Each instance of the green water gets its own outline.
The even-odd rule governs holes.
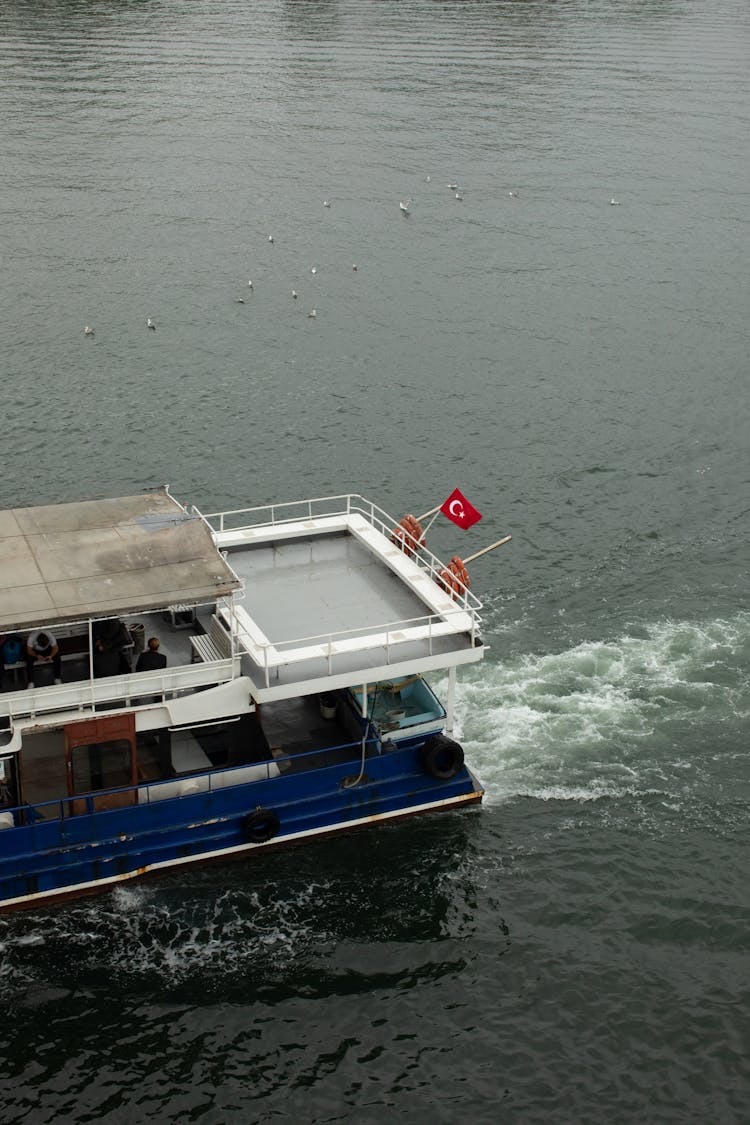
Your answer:
[[[481,811],[426,819],[288,853],[155,882],[56,911],[0,919],[4,1121],[349,1121],[575,1122],[745,1122],[749,1092],[748,726],[750,661],[747,336],[750,12],[736,0],[455,3],[196,0],[192,3],[6,2],[0,10],[3,466],[0,507],[127,493],[160,482],[204,510],[358,490],[395,514],[428,511],[458,485],[485,517],[465,534],[443,521],[430,528],[429,545],[439,556],[466,555],[510,532],[513,542],[469,568],[483,603],[487,659],[459,675],[457,722],[468,761],[488,789]]]

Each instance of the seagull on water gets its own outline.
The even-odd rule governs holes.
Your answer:
[[[324,200],[323,202],[323,206],[327,208],[330,208],[331,204],[330,200]]]
[[[400,209],[403,213],[408,215],[411,202],[411,200],[404,201],[400,201],[399,205]]]
[[[610,201],[610,205],[615,206],[619,206],[620,202],[613,197]]]
[[[156,326],[152,319],[148,316],[146,323],[147,327],[152,330],[156,330]]]
[[[275,242],[272,234],[269,234],[268,238],[268,242],[271,243]]]
[[[308,314],[308,318],[316,318],[317,314],[316,309],[313,308]]]
[[[237,297],[236,303],[243,303],[244,305],[245,301],[244,298],[240,297],[238,299]]]
[[[94,334],[94,329],[88,325],[86,325],[83,330],[85,335],[89,336],[93,336]]]
[[[293,289],[291,292],[291,295],[293,299],[297,299],[298,295],[296,290]]]
[[[252,280],[248,280],[248,286],[252,291],[253,287],[253,283]]]
[[[358,268],[358,266],[355,262],[352,266],[352,270],[356,272],[357,272]]]
[[[455,183],[449,183],[447,186],[449,190],[456,191],[458,187],[459,186]]]
[[[311,269],[311,274],[315,275],[317,272],[317,268],[316,266],[312,266]]]

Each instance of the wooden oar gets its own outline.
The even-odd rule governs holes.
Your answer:
[[[474,561],[483,555],[507,543],[512,539],[512,535],[509,534],[498,541],[480,550],[462,561],[465,566]]]

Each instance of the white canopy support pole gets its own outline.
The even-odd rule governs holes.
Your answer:
[[[369,731],[368,728],[368,686],[366,682],[362,686],[362,712],[363,718],[361,748],[361,762],[359,774],[354,784],[358,785],[364,776],[366,755],[366,744]]]
[[[364,771],[364,746],[368,739],[368,684],[362,684],[362,771]]]
[[[88,636],[89,658],[89,670],[92,710],[96,710],[96,703],[94,691],[94,651],[93,636],[92,619],[88,618]]]
[[[229,606],[230,626],[230,657],[232,664],[232,679],[235,678],[236,672],[235,661],[238,629],[237,624],[235,594],[236,593],[232,592]]]
[[[455,693],[456,685],[456,667],[452,666],[449,670],[448,683],[448,690],[446,708],[446,732],[449,737],[453,737]]]

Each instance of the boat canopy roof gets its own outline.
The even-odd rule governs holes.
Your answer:
[[[164,489],[127,497],[4,510],[0,512],[0,631],[6,632],[38,626],[159,609],[176,604],[201,604],[232,593],[243,585],[217,548],[210,529],[199,513],[187,511]]]

